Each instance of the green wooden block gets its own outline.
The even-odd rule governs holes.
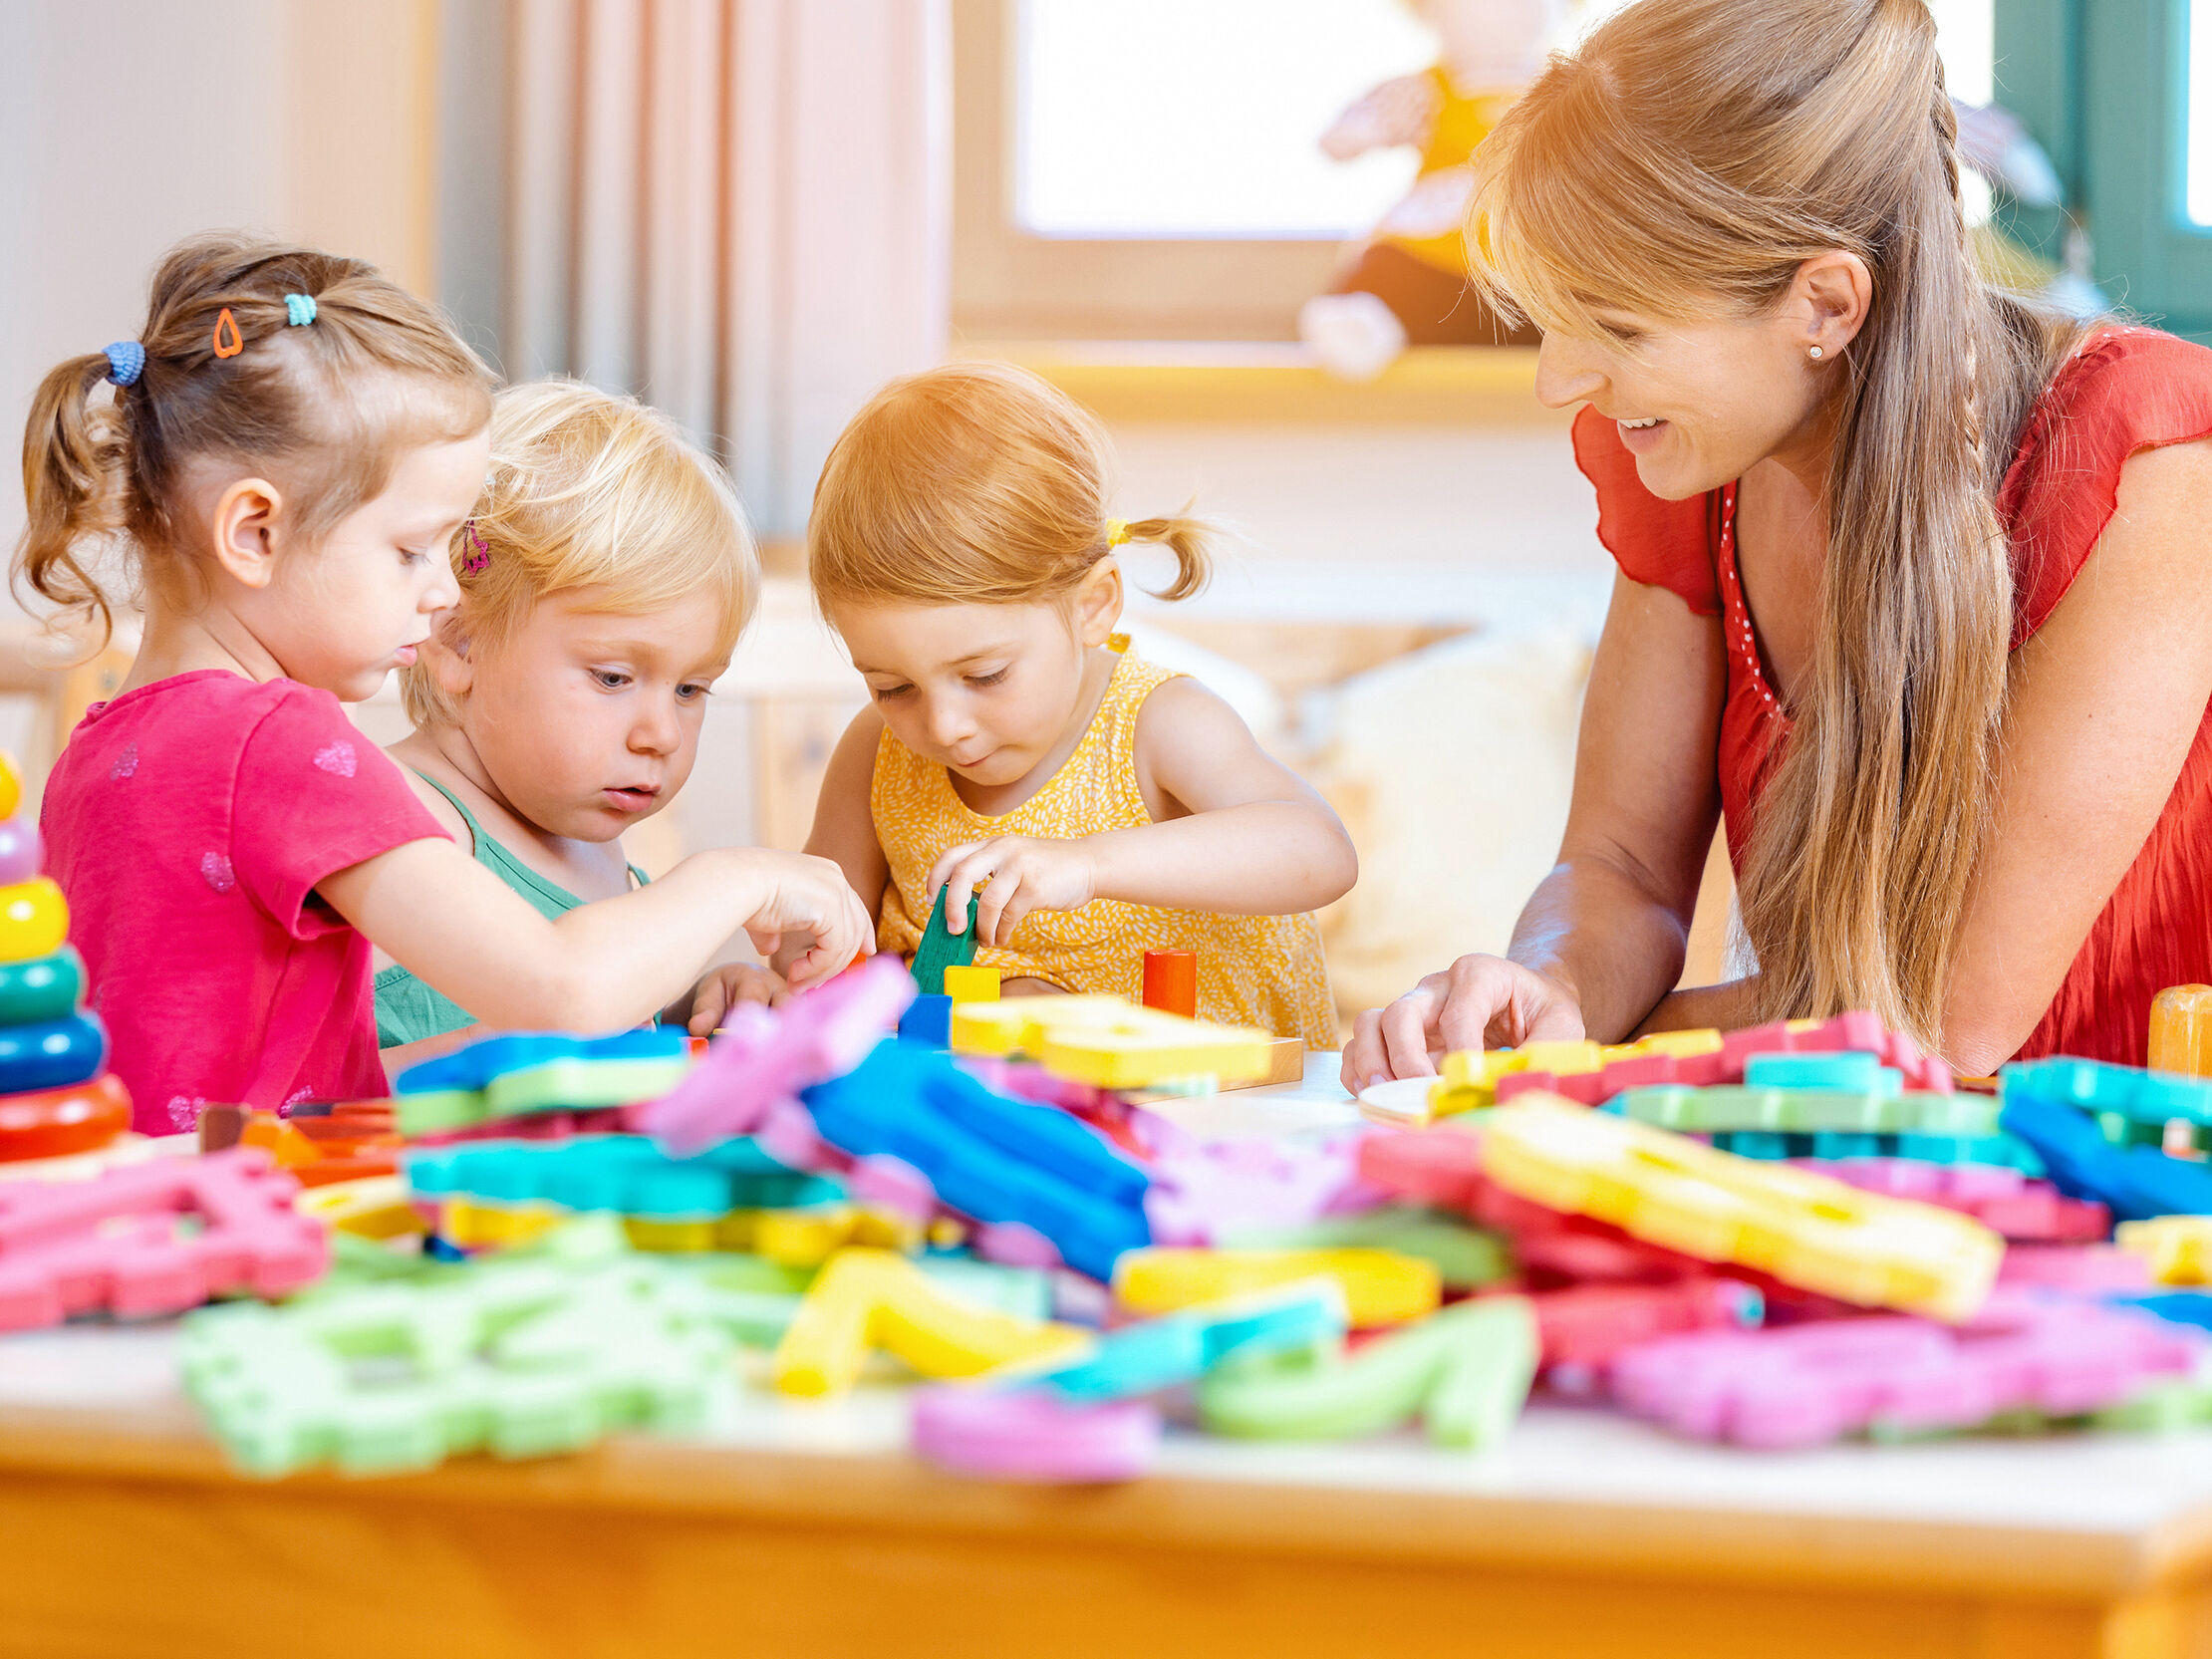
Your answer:
[[[940,889],[927,926],[917,949],[911,969],[920,993],[927,995],[945,995],[944,975],[947,968],[971,966],[976,949],[974,937],[976,894],[972,891],[968,894],[967,924],[963,933],[956,935],[949,930],[947,905],[948,887]]]

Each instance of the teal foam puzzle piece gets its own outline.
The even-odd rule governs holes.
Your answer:
[[[846,1196],[843,1184],[831,1178],[793,1171],[769,1158],[749,1139],[727,1141],[691,1159],[673,1158],[644,1136],[603,1135],[565,1141],[483,1141],[408,1152],[402,1163],[412,1193],[429,1202],[460,1196],[493,1203],[547,1204],[582,1213],[613,1213],[659,1221],[722,1216],[734,1210],[782,1210],[839,1202]]]
[[[1436,1444],[1476,1449],[1500,1441],[1518,1418],[1537,1370],[1541,1346],[1532,1306],[1522,1297],[1503,1296],[1460,1302],[1345,1355],[1340,1343],[1317,1344],[1303,1353],[1231,1363],[1206,1375],[1196,1387],[1201,1421],[1210,1432],[1243,1438],[1281,1440],[1337,1440],[1376,1433],[1418,1416]]]
[[[410,1136],[465,1128],[494,1119],[555,1110],[588,1110],[632,1104],[665,1093],[681,1080],[691,1063],[689,1035],[674,1028],[645,1028],[586,1038],[559,1033],[503,1033],[407,1068],[393,1081],[399,1131]]]
[[[945,995],[945,968],[971,966],[976,948],[974,932],[977,905],[975,891],[968,894],[966,929],[957,936],[950,931],[948,917],[948,887],[940,890],[913,960],[912,970],[920,994],[932,996]]]

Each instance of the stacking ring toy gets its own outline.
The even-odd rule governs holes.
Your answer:
[[[82,1000],[86,977],[83,962],[74,949],[65,945],[59,952],[18,962],[0,962],[0,1026],[13,1026],[57,1020],[74,1011]]]
[[[127,1089],[113,1073],[106,1073],[89,1082],[0,1098],[0,1162],[69,1156],[103,1148],[130,1127],[131,1104]]]
[[[60,888],[51,879],[40,877],[0,888],[0,962],[19,962],[48,956],[60,950],[67,937],[69,917],[66,901]]]
[[[50,1090],[85,1082],[99,1074],[106,1058],[107,1038],[97,1019],[87,1014],[72,1014],[66,1017],[32,1024],[0,1027],[0,1094],[17,1094],[37,1090]]]

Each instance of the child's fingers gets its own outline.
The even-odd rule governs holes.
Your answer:
[[[718,1025],[727,1005],[723,975],[716,972],[707,976],[697,987],[688,1028],[692,1035],[709,1035]]]
[[[1019,868],[1008,868],[991,875],[981,889],[976,906],[976,939],[979,944],[1003,945],[1011,932],[1011,924],[1001,925],[1001,917],[1022,886]]]

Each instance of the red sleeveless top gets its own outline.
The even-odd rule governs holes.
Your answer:
[[[2035,406],[1997,504],[2010,538],[2015,581],[2014,650],[2031,637],[2057,607],[2092,553],[2115,508],[2121,466],[2136,451],[2212,435],[2212,351],[2150,329],[2116,328],[2095,334],[2063,368]],[[2078,951],[2058,994],[2016,1058],[2065,1053],[2140,1065],[2146,1059],[2148,1007],[2161,987],[2212,980],[2212,707],[2208,707],[2168,803]],[[1683,501],[1663,501],[1644,488],[1615,423],[1585,407],[1572,425],[1577,462],[1597,491],[1600,539],[1628,578],[1675,592],[1696,615],[1716,618],[1724,638],[1728,676],[1716,757],[1732,862],[1741,868],[1770,756],[1792,730],[1767,675],[1738,574],[1735,544],[1736,485]]]

